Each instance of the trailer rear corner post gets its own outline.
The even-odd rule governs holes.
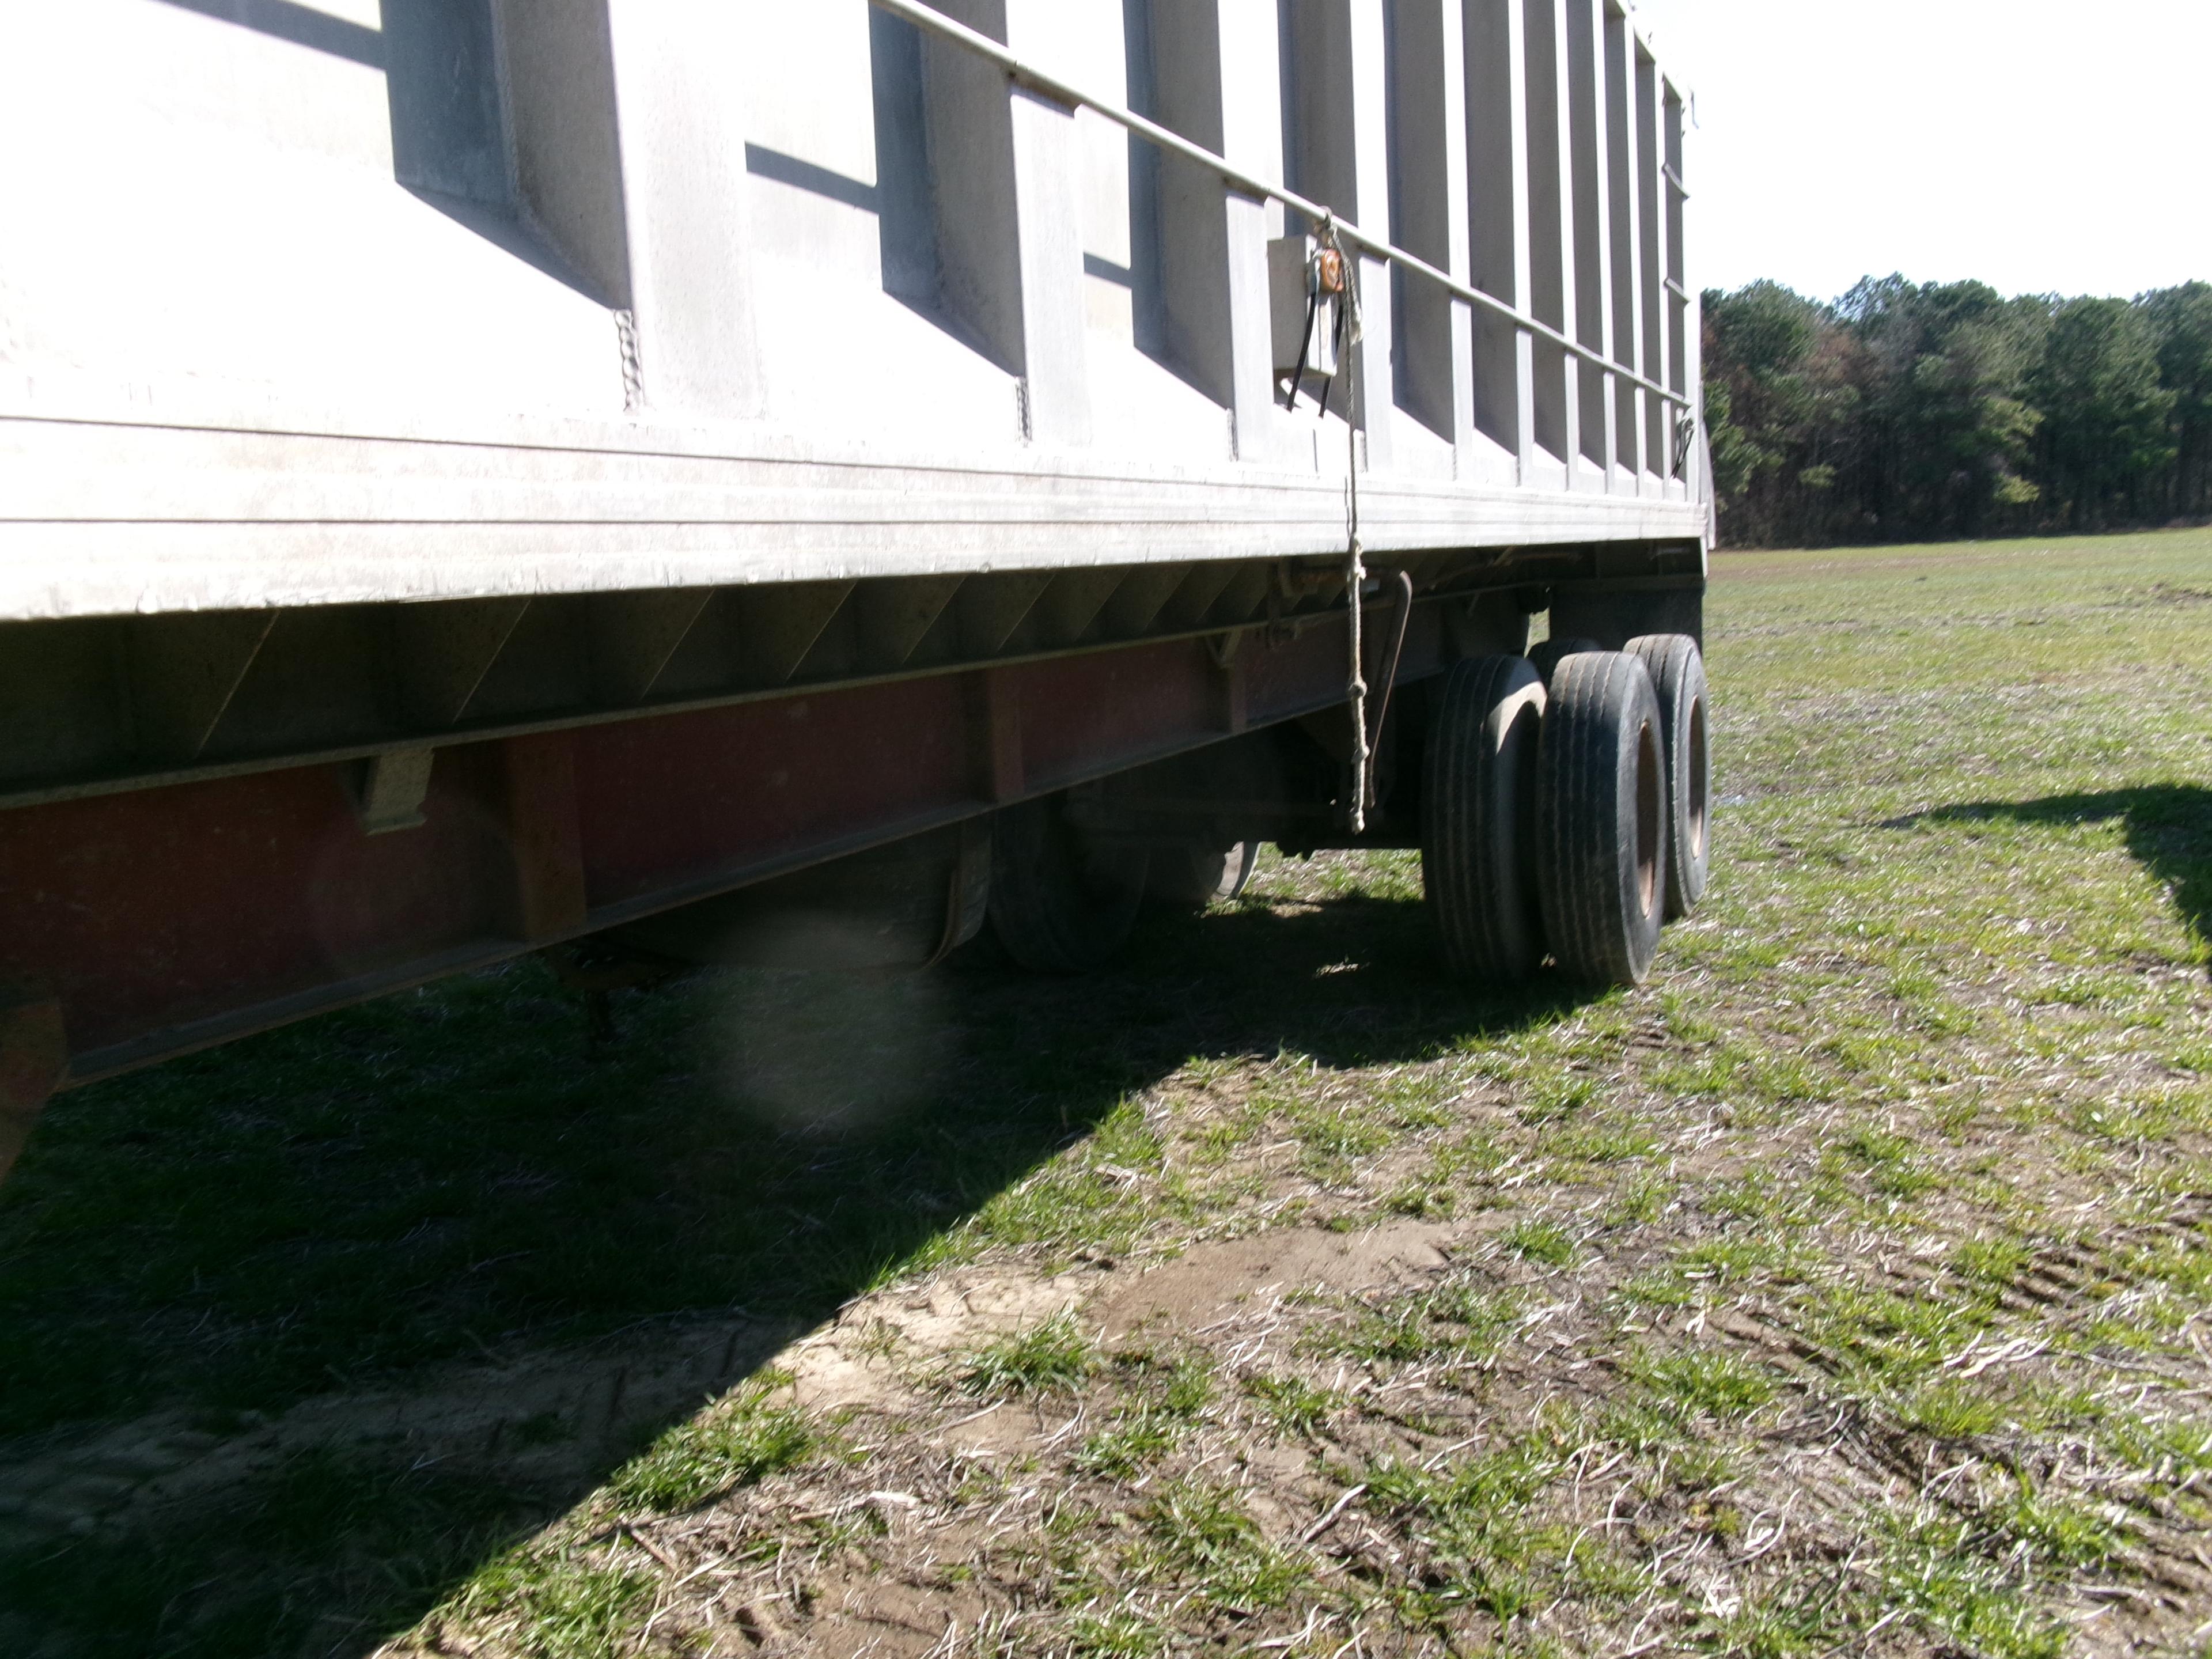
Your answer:
[[[60,1087],[68,1069],[68,1052],[60,1001],[52,996],[22,996],[0,998],[0,1180],[5,1179],[21,1153],[49,1098]]]

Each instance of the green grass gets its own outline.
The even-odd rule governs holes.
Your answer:
[[[1506,1234],[1504,1241],[1510,1252],[1527,1261],[1553,1267],[1564,1267],[1573,1260],[1577,1250],[1571,1236],[1558,1224],[1530,1218],[1517,1222]]]
[[[1667,941],[1650,988],[1592,999],[1549,981],[1493,996],[1436,971],[1413,854],[1266,859],[1249,895],[1202,918],[1148,917],[1126,963],[1073,987],[969,963],[896,989],[838,992],[779,976],[702,975],[618,1000],[619,1040],[592,1048],[581,1013],[530,963],[396,998],[61,1098],[0,1205],[0,1471],[142,1424],[224,1449],[269,1445],[286,1413],[370,1401],[309,1456],[295,1442],[182,1501],[30,1535],[0,1507],[0,1650],[123,1656],[367,1650],[440,1609],[410,1648],[628,1659],[648,1617],[669,1651],[750,1644],[642,1544],[714,1551],[716,1594],[820,1645],[860,1647],[838,1597],[940,1583],[924,1646],[957,1614],[975,1652],[1357,1651],[1715,1652],[1954,1651],[2013,1659],[2068,1654],[2085,1586],[2106,1586],[2098,1639],[2157,1652],[2202,1649],[2147,1571],[2197,1571],[2169,1540],[2210,1529],[2212,1230],[2212,532],[1718,559],[1708,614],[1720,795],[1714,893]],[[1243,1297],[1115,1349],[1088,1308],[923,1352],[890,1334],[866,1357],[903,1395],[853,1419],[803,1412],[756,1368],[801,1329],[881,1323],[957,1270],[1103,1287],[1250,1233],[1327,1225],[1331,1248],[1413,1235],[1387,1272]],[[449,1400],[416,1443],[375,1413],[416,1396]],[[945,1425],[982,1412],[997,1440],[953,1468]],[[686,1363],[708,1380],[639,1407],[654,1366]]]
[[[815,1449],[821,1437],[803,1414],[792,1406],[772,1406],[768,1402],[781,1380],[772,1376],[756,1381],[738,1396],[711,1412],[677,1425],[644,1452],[616,1471],[608,1483],[608,1492],[622,1506],[665,1514],[685,1512],[799,1462]]]
[[[629,1634],[653,1597],[654,1581],[641,1564],[610,1565],[598,1557],[568,1550],[522,1551],[477,1574],[455,1610],[457,1614],[500,1629],[507,1644],[530,1659],[615,1659],[628,1648]]]
[[[1127,1565],[1139,1579],[1167,1579],[1193,1587],[1203,1600],[1219,1611],[1244,1616],[1285,1605],[1308,1583],[1312,1570],[1297,1553],[1271,1545],[1231,1490],[1210,1481],[1188,1480],[1170,1486],[1142,1511],[1142,1540],[1127,1553]]]
[[[1310,1435],[1346,1404],[1341,1395],[1295,1376],[1261,1375],[1247,1378],[1245,1390],[1260,1405],[1279,1431]]]
[[[1115,1356],[1115,1369],[1127,1386],[1109,1425],[1085,1438],[1074,1462],[1079,1473],[1111,1479],[1132,1479],[1153,1467],[1182,1443],[1217,1401],[1218,1385],[1211,1366],[1203,1360],[1188,1358],[1163,1368],[1149,1352]]]
[[[1687,1416],[1707,1415],[1725,1419],[1747,1416],[1775,1398],[1778,1383],[1771,1373],[1739,1355],[1724,1352],[1692,1351],[1635,1364],[1629,1370],[1654,1397],[1671,1411]]]
[[[1561,1468],[1551,1446],[1535,1438],[1471,1460],[1434,1467],[1384,1459],[1364,1470],[1366,1484],[1375,1505],[1397,1520],[1426,1558],[1422,1591],[1414,1602],[1435,1619],[1455,1601],[1479,1609],[1505,1631],[1544,1603],[1571,1543],[1557,1528],[1530,1524],[1529,1506],[1558,1477]]]
[[[1492,1358],[1510,1334],[1524,1303],[1518,1291],[1486,1286],[1472,1278],[1458,1276],[1433,1289],[1358,1305],[1351,1322],[1317,1332],[1311,1346],[1318,1352],[1373,1362],[1395,1364],[1480,1364]]]
[[[1094,1340],[1071,1312],[1064,1312],[972,1351],[959,1365],[959,1382],[968,1393],[983,1396],[1036,1394],[1071,1389],[1089,1376],[1099,1361]]]

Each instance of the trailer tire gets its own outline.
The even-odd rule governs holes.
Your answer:
[[[1590,983],[1634,985],[1649,975],[1664,918],[1668,813],[1663,734],[1656,696],[1641,660],[1626,653],[1602,652],[1576,654],[1561,661],[1551,686],[1536,768],[1536,844],[1539,891],[1546,933],[1558,967],[1569,977]]]
[[[1496,982],[1518,981],[1534,971],[1545,954],[1542,927],[1530,857],[1529,817],[1547,695],[1536,667],[1526,658],[1499,655],[1462,662],[1452,669],[1432,702],[1424,775],[1422,855],[1425,886],[1449,969],[1461,976]]]
[[[1669,816],[1665,916],[1671,921],[1692,913],[1707,889],[1711,860],[1711,808],[1712,781],[1707,703],[1707,682],[1698,643],[1687,635],[1650,635],[1630,641],[1626,651],[1644,663],[1657,698],[1668,765]]]
[[[1147,898],[1165,908],[1202,911],[1214,902],[1233,901],[1244,889],[1256,861],[1259,842],[1247,840],[1221,850],[1198,841],[1175,847],[1156,848],[1151,854],[1146,884]]]
[[[1549,685],[1560,661],[1569,655],[1601,652],[1605,648],[1597,641],[1586,638],[1570,636],[1546,640],[1531,647],[1527,658],[1535,667],[1546,685]]]
[[[1127,942],[1146,891],[1146,854],[1141,848],[1101,847],[1067,821],[1062,799],[1054,795],[1003,809],[996,815],[988,915],[993,933],[1014,963],[1034,972],[1059,975],[1083,974],[1102,964]]]

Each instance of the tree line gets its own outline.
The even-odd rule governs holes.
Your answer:
[[[1734,545],[1784,546],[2118,528],[2212,517],[2212,284],[2196,282],[2126,299],[2003,296],[1981,282],[1916,284],[1895,276],[1866,279],[1834,303],[1817,302],[1770,281],[1704,296],[1705,399],[1723,541]]]

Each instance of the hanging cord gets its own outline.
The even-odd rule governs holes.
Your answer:
[[[1365,804],[1371,805],[1379,799],[1376,786],[1379,742],[1388,715],[1408,629],[1413,598],[1413,584],[1410,573],[1401,568],[1395,574],[1395,610],[1393,631],[1382,662],[1379,686],[1375,696],[1375,714],[1369,734],[1370,748],[1362,784]]]
[[[1686,477],[1686,467],[1697,436],[1697,422],[1693,415],[1685,414],[1676,416],[1674,422],[1674,446],[1670,477],[1679,479]]]
[[[1308,303],[1297,366],[1291,379],[1285,408],[1295,410],[1310,355],[1310,347],[1322,293],[1317,270],[1310,269],[1308,277],[1309,290]]]
[[[1323,246],[1317,240],[1304,268],[1308,301],[1297,366],[1291,378],[1285,407],[1295,410],[1307,368],[1311,363],[1315,327],[1324,297],[1345,295],[1346,265],[1340,246]],[[1340,356],[1346,328],[1345,306],[1331,301],[1331,328],[1336,354]],[[1335,367],[1322,373],[1323,391],[1319,400],[1319,414],[1325,418]]]
[[[1317,261],[1334,261],[1344,296],[1337,312],[1337,372],[1348,380],[1346,417],[1347,434],[1346,512],[1347,543],[1345,567],[1349,620],[1349,689],[1352,706],[1353,747],[1350,828],[1352,835],[1364,834],[1372,781],[1372,751],[1368,728],[1363,611],[1366,571],[1360,535],[1358,487],[1358,380],[1348,354],[1363,338],[1364,325],[1354,267],[1343,249],[1333,213],[1327,213],[1319,226]],[[1321,413],[1326,417],[1328,395],[1325,388]]]

